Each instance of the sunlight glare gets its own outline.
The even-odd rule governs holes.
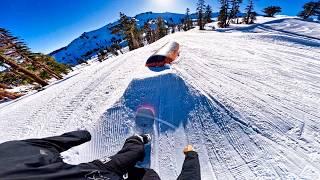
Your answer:
[[[154,3],[154,5],[159,6],[163,8],[166,7],[170,7],[174,5],[175,1],[176,0],[152,0]]]

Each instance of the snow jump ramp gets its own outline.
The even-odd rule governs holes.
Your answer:
[[[134,79],[129,85],[120,99],[102,115],[99,122],[92,131],[92,141],[84,148],[80,152],[83,156],[87,155],[86,159],[81,160],[89,161],[104,156],[110,156],[117,152],[122,146],[125,139],[134,134],[136,124],[135,120],[137,110],[142,107],[146,107],[152,109],[155,116],[155,120],[153,125],[154,131],[154,146],[151,151],[150,167],[155,169],[163,179],[176,179],[181,169],[184,158],[182,151],[183,147],[187,144],[193,144],[196,148],[200,155],[201,171],[203,179],[216,179],[213,177],[225,178],[232,177],[232,173],[239,171],[247,173],[248,177],[254,177],[253,173],[250,169],[250,162],[256,162],[255,166],[259,166],[263,164],[259,159],[264,154],[251,138],[258,133],[244,123],[240,123],[238,118],[231,116],[227,109],[221,104],[217,102],[185,82],[181,77],[173,73],[167,73],[143,79]]]

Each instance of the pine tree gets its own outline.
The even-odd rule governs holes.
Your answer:
[[[250,19],[249,24],[253,24],[254,22],[255,20],[256,22],[256,18],[257,14],[254,10],[254,12],[251,12],[250,17]]]
[[[205,0],[198,0],[197,7],[198,23],[198,25],[200,30],[204,30],[205,20],[204,20],[205,4]]]
[[[208,6],[207,4],[204,18],[206,23],[211,23],[212,21],[211,16],[212,18],[212,8],[209,4]]]
[[[313,1],[306,3],[303,7],[303,11],[302,11],[297,15],[300,17],[304,19],[308,19],[311,16],[318,16],[319,21],[320,19],[320,1],[315,2]]]
[[[0,51],[1,59],[0,63],[6,67],[7,71],[2,73],[1,77],[4,77],[11,72],[11,77],[6,80],[9,84],[14,83],[17,85],[24,84],[23,82],[31,83],[35,81],[42,85],[46,85],[45,79],[48,79],[52,77],[57,79],[61,79],[63,78],[61,74],[67,74],[69,70],[67,66],[56,62],[53,57],[39,53],[34,53],[29,49],[25,43],[21,41],[16,37],[12,36],[10,32],[2,28],[0,31]],[[13,72],[15,76],[12,76]]]
[[[249,2],[245,10],[246,10],[246,13],[244,17],[243,18],[243,23],[248,24],[253,24],[256,19],[256,15],[257,15],[255,11],[254,13],[254,5],[253,0],[249,0]]]
[[[6,98],[13,99],[15,99],[22,96],[22,94],[19,94],[6,91],[5,88],[0,88],[0,100],[2,100]]]
[[[50,73],[51,75],[53,74],[59,78],[62,78],[61,74],[66,74],[69,72],[70,68],[69,69],[66,65],[58,63],[53,57],[40,53],[33,53],[33,57],[42,67],[46,69],[46,71]]]
[[[157,40],[160,39],[168,34],[167,30],[168,32],[168,30],[164,21],[162,17],[158,17],[157,20],[157,27],[156,32],[157,36]]]
[[[243,1],[241,0],[231,0],[230,5],[231,3],[231,9],[229,14],[229,18],[227,19],[234,21],[235,19],[237,24],[239,23],[238,19],[238,15],[240,12],[240,6]]]
[[[190,10],[188,7],[186,10],[185,18],[184,16],[183,28],[186,32],[187,31],[191,29],[193,25],[192,20],[190,16]]]
[[[281,7],[277,6],[270,6],[265,8],[264,8],[263,12],[267,15],[264,16],[269,17],[274,17],[274,15],[281,12],[281,10],[282,12]]]
[[[6,57],[1,53],[0,54],[0,61],[8,65],[13,69],[17,71],[22,73],[31,78],[36,82],[41,85],[44,86],[48,85],[48,83],[44,80],[39,77],[32,72],[21,66],[16,63],[13,59]]]
[[[123,54],[122,49],[121,51],[122,47],[120,45],[121,39],[117,39],[114,37],[111,38],[111,44],[112,42],[111,47],[112,48],[116,51],[120,51],[121,54]]]
[[[136,41],[138,45],[138,48],[141,47],[145,46],[144,45],[143,29],[141,28],[142,29],[138,28],[138,27],[136,23],[136,19],[132,19],[134,20],[134,25],[135,25],[133,30],[133,34]]]
[[[153,29],[152,31],[151,26],[149,22],[145,22],[143,29],[145,34],[145,38],[148,44],[150,44],[154,42],[155,41],[154,38]]]
[[[229,26],[228,19],[229,13],[228,15],[229,5],[229,1],[227,0],[220,0],[220,5],[221,5],[218,18],[218,26],[222,28],[225,28]]]
[[[138,48],[141,47],[141,42],[140,44],[141,38],[141,32],[138,28],[136,24],[136,20],[134,18],[130,18],[123,13],[120,13],[120,17],[119,24],[110,29],[113,34],[118,34],[123,35],[125,40],[127,41],[129,48],[129,50],[133,50]]]
[[[30,69],[34,70],[38,67],[32,66],[31,62],[35,61],[30,59],[31,53],[27,47],[25,46],[23,42],[19,41],[19,39],[18,38],[11,35],[10,32],[2,28],[0,30],[0,62],[7,65],[13,70],[16,72],[18,72],[22,73],[36,82],[41,85],[44,86],[48,85],[48,83],[33,72]],[[22,66],[23,65],[18,64],[18,62],[27,64],[29,68],[29,69],[28,69]]]
[[[177,30],[180,32],[182,30],[183,26],[183,24],[178,24],[177,26]]]
[[[14,59],[17,57],[21,58],[26,63],[28,63],[35,67],[35,69],[40,70],[42,70],[42,74],[46,74],[57,79],[61,79],[63,78],[59,73],[55,72],[52,68],[47,65],[46,66],[46,61],[42,61],[45,59],[49,61],[51,57],[42,54],[36,53],[32,53],[25,43],[20,41],[18,38],[12,36],[9,32],[4,29],[2,29],[3,35],[2,42],[8,45],[6,46],[11,48],[10,49],[10,57]],[[67,67],[64,68],[67,69]]]
[[[171,29],[171,32],[172,34],[175,33],[176,24],[175,24],[173,19],[171,16],[168,23],[168,25]]]
[[[112,45],[107,47],[107,52],[110,52],[112,55],[116,56],[120,55],[119,54],[116,48],[115,49]]]
[[[108,51],[106,50],[108,47],[105,49],[101,49],[98,53],[98,61],[100,62],[104,61],[107,57],[108,55]]]

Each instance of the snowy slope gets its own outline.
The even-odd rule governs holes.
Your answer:
[[[50,53],[51,56],[55,57],[56,60],[61,63],[73,65],[77,65],[79,60],[85,60],[96,54],[100,49],[104,49],[111,44],[111,38],[114,37],[117,39],[121,39],[121,36],[113,35],[110,30],[110,29],[119,22],[116,21],[96,30],[88,32],[83,33],[80,37],[74,40],[67,46]],[[158,17],[162,17],[166,22],[171,23],[177,24],[181,23],[181,21],[185,16],[184,14],[170,13],[171,12],[159,13],[148,12],[139,14],[134,17],[137,21],[137,26],[143,27],[144,23],[150,21],[155,21]],[[190,18],[196,18],[196,14],[192,14]],[[217,17],[217,13],[213,13],[212,16]]]
[[[78,38],[74,40],[67,46],[53,52],[49,54],[54,57],[58,62],[71,65],[76,65],[78,64],[80,59],[83,60],[93,55],[89,52],[98,51],[100,50],[98,49],[104,48],[112,43],[111,42],[112,37],[116,37],[114,38],[119,39],[121,38],[111,33],[110,28],[114,26],[116,24],[114,23],[105,26],[99,29],[90,32],[86,32],[84,33]]]
[[[17,139],[55,135],[80,128],[86,128],[94,135],[90,142],[73,149],[64,154],[67,162],[76,163],[88,161],[117,152],[126,138],[134,133],[134,120],[136,109],[141,106],[153,107],[156,113],[155,134],[155,147],[152,152],[151,165],[160,175],[162,179],[173,180],[179,175],[183,161],[182,147],[189,143],[194,144],[200,156],[202,176],[204,180],[223,179],[320,179],[320,46],[319,33],[320,25],[295,19],[285,19],[281,21],[272,22],[230,32],[194,31],[170,35],[152,44],[109,60],[80,69],[78,74],[31,96],[25,97],[13,103],[0,104],[0,142]],[[148,57],[160,47],[171,39],[181,43],[181,53],[179,59],[170,67],[154,69],[147,69],[144,64]],[[305,31],[296,24],[305,26]],[[288,26],[297,28],[287,29],[283,29]]]

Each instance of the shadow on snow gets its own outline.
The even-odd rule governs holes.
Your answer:
[[[215,100],[202,94],[185,83],[182,78],[172,73],[170,73],[143,79],[136,79],[131,82],[120,99],[111,108],[107,109],[100,119],[100,121],[91,132],[93,132],[93,140],[88,146],[91,157],[95,157],[110,156],[120,150],[126,138],[137,132],[136,112],[143,107],[152,109],[155,121],[149,123],[155,126],[155,134],[162,135],[169,133],[181,133],[180,128],[184,129],[189,134],[178,134],[184,137],[186,143],[193,143],[195,141],[190,142],[188,138],[198,133],[189,130],[190,126],[197,126],[198,131],[207,131],[208,128],[217,133],[231,131],[233,127],[238,127],[242,132],[242,128],[247,129],[251,129],[250,131],[256,133],[250,125],[245,122],[222,104]],[[146,163],[150,164],[151,155]],[[201,141],[201,139],[197,139],[196,141]],[[232,142],[232,138],[228,141]]]

